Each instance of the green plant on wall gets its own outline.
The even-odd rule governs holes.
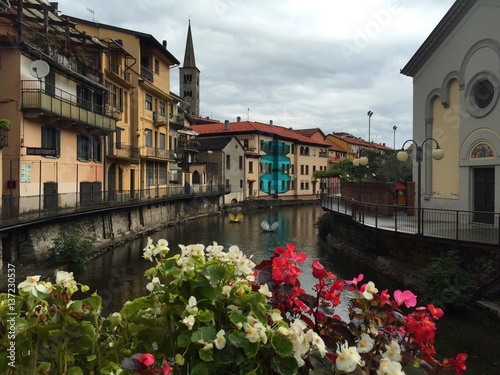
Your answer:
[[[7,131],[11,130],[12,129],[12,125],[10,121],[6,119],[0,119],[0,129]]]
[[[59,265],[67,265],[70,270],[77,272],[83,270],[93,246],[93,238],[83,236],[83,232],[79,229],[74,229],[70,231],[61,232],[54,240],[54,245],[48,250],[51,261]]]

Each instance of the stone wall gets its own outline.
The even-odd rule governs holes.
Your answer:
[[[48,251],[56,237],[62,232],[77,228],[81,229],[84,236],[94,238],[94,251],[99,251],[104,247],[108,247],[132,237],[195,217],[219,211],[222,206],[222,197],[196,197],[173,200],[158,200],[150,203],[122,208],[108,209],[55,218],[39,223],[26,224],[18,228],[3,232],[1,244],[2,249],[0,261],[25,264],[42,263],[48,260]]]

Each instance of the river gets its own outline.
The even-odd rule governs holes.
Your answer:
[[[327,252],[318,242],[314,223],[324,213],[319,205],[312,205],[274,208],[247,213],[241,223],[230,223],[226,216],[213,216],[186,222],[180,225],[166,228],[151,235],[155,243],[160,237],[168,240],[171,251],[176,251],[179,243],[186,245],[196,243],[208,245],[215,241],[227,250],[232,245],[238,245],[247,256],[253,255],[253,261],[256,263],[271,256],[277,246],[285,247],[287,243],[296,245],[298,251],[304,251],[308,257],[302,268],[305,277],[301,281],[306,292],[315,280],[309,274],[313,260],[318,259],[328,270],[345,279],[351,279],[361,273],[365,273],[365,281],[372,280],[380,290],[387,288],[391,291],[405,287],[355,263],[355,260]],[[85,271],[76,277],[78,281],[90,286],[92,291],[96,289],[103,299],[104,308],[108,313],[117,310],[127,301],[147,293],[145,286],[144,271],[154,265],[142,258],[142,250],[147,242],[147,236],[119,246],[89,263]],[[468,316],[446,316],[437,323],[438,328],[436,344],[439,354],[452,357],[458,352],[467,352],[469,356],[467,375],[500,375],[500,362],[499,358],[500,338],[499,330],[482,324]],[[278,220],[279,226],[275,233],[266,233],[261,230],[260,223],[264,220],[270,223]]]

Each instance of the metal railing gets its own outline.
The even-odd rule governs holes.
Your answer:
[[[221,185],[187,185],[173,185],[160,187],[156,186],[151,186],[143,190],[113,191],[83,191],[70,193],[50,194],[18,197],[10,196],[2,196],[2,202],[0,224],[0,231],[21,224],[83,212],[96,211],[112,208],[126,207],[157,203],[168,200],[183,199],[190,197],[198,197],[229,194],[231,190],[231,186]]]
[[[423,236],[492,244],[500,244],[500,213],[470,211],[421,208],[421,216],[422,220],[421,227]],[[352,217],[352,221],[379,229],[412,234],[418,234],[418,208],[408,206],[372,204],[345,198],[339,195],[324,195],[319,200],[324,209],[337,212]],[[483,221],[477,221],[479,217]]]

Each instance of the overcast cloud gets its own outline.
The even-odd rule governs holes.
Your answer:
[[[191,24],[197,66],[201,72],[201,117],[235,121],[238,115],[244,120],[267,122],[273,120],[274,124],[298,129],[319,127],[324,133],[346,131],[368,140],[368,111],[372,111],[370,134],[373,141],[393,146],[393,126],[397,125],[396,148],[412,136],[412,79],[399,73],[451,6],[455,0],[276,0],[186,0],[182,1],[164,0],[135,1],[129,0],[59,0],[59,9],[63,14],[151,34],[159,41],[168,40],[167,48],[182,64],[189,20]],[[171,70],[171,91],[179,93],[178,68]]]

